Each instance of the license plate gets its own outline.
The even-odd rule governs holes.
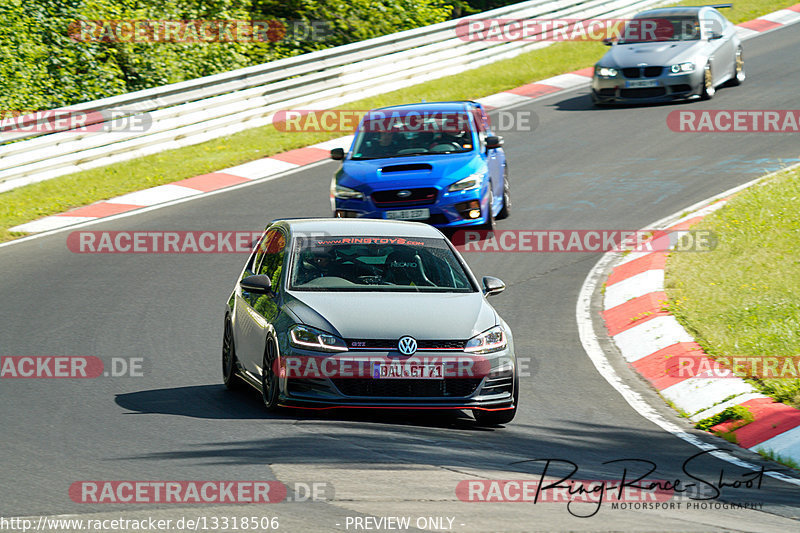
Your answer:
[[[658,80],[631,80],[626,82],[626,88],[644,88],[655,87],[659,86]]]
[[[373,369],[373,379],[443,379],[443,365],[439,364],[409,364],[397,363],[391,364],[379,363],[375,363]]]
[[[421,208],[417,209],[411,209],[390,211],[386,212],[386,219],[405,220],[411,220],[426,219],[430,217],[430,213],[428,208]]]

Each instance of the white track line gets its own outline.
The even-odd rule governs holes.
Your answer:
[[[679,438],[705,451],[716,450],[708,454],[735,465],[754,471],[760,471],[761,467],[733,456],[725,451],[718,450],[719,445],[706,442],[696,435],[689,433],[664,417],[637,392],[623,382],[612,366],[599,342],[594,330],[591,306],[592,296],[605,279],[605,269],[619,258],[619,254],[615,252],[607,252],[590,271],[582,285],[576,305],[576,318],[581,342],[587,355],[603,378],[620,394],[631,407],[646,419]],[[664,218],[645,227],[651,229],[667,228],[680,218],[680,214],[689,211],[695,211],[714,200],[724,198],[753,185],[759,181],[784,171],[800,168],[799,163],[750,181],[742,185],[735,187]],[[777,472],[766,472],[766,475],[800,487],[800,480]]]

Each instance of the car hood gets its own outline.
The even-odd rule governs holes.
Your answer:
[[[605,55],[598,64],[602,66],[615,67],[636,67],[643,63],[654,66],[667,66],[684,61],[689,61],[703,46],[703,41],[676,41],[674,42],[660,42],[614,45]]]
[[[339,179],[338,184],[367,193],[377,190],[387,190],[401,188],[428,187],[438,187],[443,188],[475,172],[485,171],[486,165],[479,153],[475,151],[463,154],[443,154],[432,156],[398,157],[369,160],[345,160]],[[386,172],[387,167],[399,167],[400,171]],[[428,166],[431,168],[418,168],[423,166]],[[410,167],[403,171],[404,166]]]
[[[405,335],[424,340],[465,340],[498,324],[496,313],[481,292],[467,293],[378,292],[371,293],[299,291],[288,292],[286,305],[304,324],[321,329],[348,339],[397,339]]]

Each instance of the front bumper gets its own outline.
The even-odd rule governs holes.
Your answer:
[[[325,354],[292,348],[289,352],[282,355],[279,404],[291,407],[324,408],[336,407],[418,409],[513,409],[516,363],[510,348],[491,354],[474,355],[462,352],[442,351],[417,352],[414,356],[402,356],[397,352],[375,351],[356,351],[343,354]],[[444,361],[453,372],[440,379],[403,378],[399,379],[377,378],[369,376],[373,363],[390,361],[402,365],[415,359],[429,362]],[[325,360],[330,358],[358,361],[347,367],[340,365],[326,365]],[[474,372],[455,371],[460,363],[462,371],[471,357],[477,361]],[[302,368],[316,368],[322,371],[309,376],[299,372],[298,359],[303,361]],[[343,372],[342,368],[350,368],[349,372]]]
[[[615,78],[604,78],[594,75],[592,81],[592,97],[594,102],[602,104],[619,103],[647,103],[666,102],[691,98],[701,93],[703,84],[703,69],[688,73],[676,74],[666,73],[653,77],[626,78],[622,72],[623,68],[619,68],[620,73]],[[643,82],[652,87],[635,87]]]
[[[488,188],[483,188],[467,191],[450,192],[439,190],[435,202],[382,205],[376,205],[370,195],[365,195],[365,199],[346,199],[332,198],[332,205],[335,216],[358,218],[386,219],[388,212],[392,211],[416,209],[429,209],[429,218],[408,219],[413,221],[427,223],[436,227],[445,228],[453,228],[483,225],[487,223],[489,210]],[[471,218],[468,213],[477,205],[480,210],[480,216],[476,218]]]

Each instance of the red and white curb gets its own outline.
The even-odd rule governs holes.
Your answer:
[[[606,280],[602,314],[609,334],[630,366],[649,382],[664,398],[689,415],[690,421],[697,422],[735,405],[747,406],[754,417],[754,421],[733,431],[740,446],[756,451],[770,451],[782,457],[800,461],[800,411],[757,392],[751,385],[731,373],[707,355],[691,336],[665,308],[667,297],[664,290],[664,269],[668,252],[631,253],[618,260]],[[711,202],[663,228],[674,231],[687,229],[726,204],[728,197]],[[727,422],[711,427],[713,431],[729,432],[735,422]]]
[[[203,175],[130,193],[63,213],[13,227],[10,231],[33,233],[48,231],[147,207],[158,205],[189,197],[196,196],[243,183],[271,177],[284,172],[324,160],[328,157],[331,149],[338,147],[348,148],[353,139],[351,135],[275,155]]]
[[[332,148],[348,148],[354,138],[350,135],[275,155],[211,173],[127,194],[59,214],[46,217],[10,228],[11,232],[40,233],[139,209],[164,204],[187,197],[198,197],[210,192],[247,182],[270,178],[287,171],[325,160]],[[521,86],[477,100],[490,110],[522,104],[563,91],[586,86],[590,83],[593,71],[590,67]],[[738,25],[737,31],[743,39],[790,24],[800,22],[800,3],[790,7]]]

